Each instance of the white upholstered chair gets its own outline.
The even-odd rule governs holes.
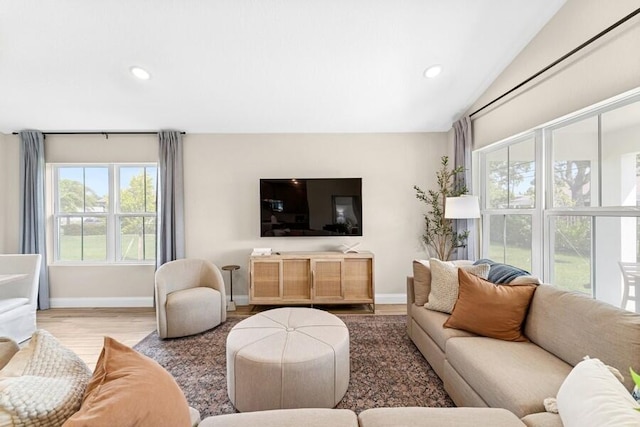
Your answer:
[[[634,301],[635,305],[635,311],[640,313],[640,294],[639,296],[640,288],[640,263],[626,262],[619,262],[619,265],[622,272],[624,283],[623,294],[621,304],[621,308],[626,309],[629,301]]]
[[[38,287],[42,257],[38,254],[6,254],[0,256],[0,276],[19,274],[25,275],[25,277],[0,284],[0,336],[9,337],[18,342],[22,342],[29,338],[36,329],[36,318]]]
[[[164,263],[156,272],[155,279],[156,313],[158,334],[160,338],[173,338],[196,334],[215,327],[226,320],[226,296],[223,278],[219,269],[211,262],[199,259],[181,259]]]

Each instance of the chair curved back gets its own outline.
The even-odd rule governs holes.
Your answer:
[[[206,260],[198,259],[180,259],[165,263],[156,270],[155,277],[156,311],[159,328],[166,328],[166,314],[164,310],[168,294],[185,289],[200,287],[208,287],[217,290],[221,295],[221,309],[220,318],[223,323],[226,319],[226,295],[224,281],[220,270],[216,265]],[[161,336],[167,331],[159,331]]]
[[[624,262],[619,262],[620,269],[621,269],[624,281],[623,296],[622,294],[621,308],[626,309],[628,302],[633,300],[635,303],[635,311],[640,313],[640,299],[638,293],[640,290],[640,263]],[[633,288],[633,295],[630,293]]]

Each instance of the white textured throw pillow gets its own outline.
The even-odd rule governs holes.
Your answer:
[[[38,330],[33,334],[29,344],[18,352],[0,372],[0,426],[59,426],[80,408],[85,389],[91,377],[91,372],[85,363],[70,350],[61,345],[54,337],[44,330]]]
[[[461,268],[466,271],[482,278],[486,280],[489,272],[490,266],[486,264],[463,266],[458,267],[450,262],[444,262],[434,258],[429,259],[431,271],[431,289],[428,300],[425,306],[428,309],[447,313],[451,313],[459,295],[458,268]]]
[[[567,377],[559,389],[557,397],[557,405],[559,414],[565,427],[623,427],[640,426],[640,412],[633,409],[640,407],[621,383],[599,359],[587,359],[577,364]]]

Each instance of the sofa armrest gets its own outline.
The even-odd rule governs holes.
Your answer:
[[[412,322],[412,307],[415,302],[414,279],[412,276],[408,276],[407,279],[407,300],[406,298],[407,303],[406,307],[407,313],[407,332],[410,338],[412,336],[412,332],[411,328]]]

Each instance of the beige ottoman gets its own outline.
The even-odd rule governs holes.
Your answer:
[[[274,409],[301,408],[334,408],[342,398],[348,387],[350,371],[349,346],[349,334],[346,325],[336,316],[316,309],[287,307],[266,311],[245,319],[232,328],[227,338],[226,350],[227,362],[227,382],[228,396],[237,410],[243,412]]]

